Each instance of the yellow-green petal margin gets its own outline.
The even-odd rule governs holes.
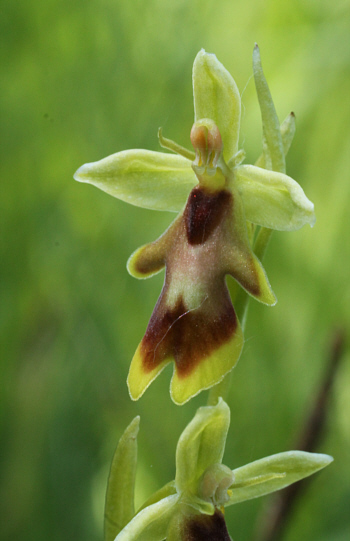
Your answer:
[[[161,363],[157,365],[151,370],[145,370],[143,356],[141,352],[142,342],[138,346],[131,363],[127,379],[128,388],[131,399],[135,401],[141,397],[152,382],[172,359],[168,358]]]
[[[233,335],[226,343],[217,349],[215,349],[206,357],[201,359],[199,363],[194,367],[190,374],[180,377],[175,368],[170,387],[170,392],[172,400],[178,405],[182,405],[202,391],[209,389],[214,385],[220,382],[224,377],[228,373],[232,370],[238,361],[244,344],[244,336],[240,325],[237,319],[237,326]]]

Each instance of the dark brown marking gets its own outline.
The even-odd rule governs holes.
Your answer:
[[[232,205],[232,198],[231,193],[225,190],[213,194],[207,193],[200,187],[196,187],[192,191],[189,196],[184,213],[184,217],[188,242],[192,245],[204,243],[219,224],[228,208]]]
[[[143,365],[146,372],[151,371],[169,357],[173,357],[176,362],[178,377],[187,377],[199,363],[231,338],[237,327],[237,319],[226,286],[223,280],[222,290],[214,301],[209,299],[203,301],[202,305],[197,310],[189,311],[180,297],[174,309],[167,308],[163,300],[164,289],[154,310],[141,345],[141,352],[143,359]]]
[[[181,538],[185,541],[231,541],[231,538],[228,532],[223,514],[217,508],[213,515],[209,515],[199,514],[188,517],[184,524]]]

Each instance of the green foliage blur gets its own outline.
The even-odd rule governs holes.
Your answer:
[[[255,41],[260,47],[264,68],[281,122],[292,109],[297,116],[297,133],[287,161],[287,171],[303,188],[316,207],[317,225],[292,233],[274,233],[264,264],[279,302],[273,309],[251,301],[244,353],[235,371],[229,402],[232,418],[224,462],[236,467],[264,456],[291,449],[325,371],[329,341],[335,328],[350,328],[350,219],[350,5],[348,0],[216,0],[59,0],[3,1],[0,20],[1,224],[1,422],[0,473],[1,540],[50,541],[93,541],[102,539],[103,504],[109,466],[119,437],[134,415],[141,414],[137,503],[174,477],[176,440],[196,410],[206,399],[206,392],[181,408],[172,404],[168,392],[171,370],[169,366],[137,403],[130,401],[125,383],[130,360],[144,331],[162,285],[162,275],[140,282],[127,275],[126,260],[134,249],[158,236],[175,216],[128,206],[91,186],[75,183],[71,176],[80,165],[128,148],[159,150],[156,130],[162,125],[164,135],[190,148],[189,135],[193,120],[191,67],[199,48],[215,53],[235,79],[243,95],[242,144],[248,153],[246,163],[254,163],[261,150],[261,125],[250,60]],[[334,455],[335,463],[313,478],[296,507],[285,540],[344,541],[350,538],[350,361],[348,349],[336,378],[328,414],[326,434],[318,451]],[[251,540],[262,516],[267,512],[268,497],[232,507],[226,513],[229,530],[235,541]]]

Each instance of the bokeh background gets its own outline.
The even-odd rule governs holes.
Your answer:
[[[261,151],[261,124],[252,76],[251,57],[255,41],[259,43],[264,67],[281,121],[292,109],[297,115],[297,134],[288,158],[288,173],[299,181],[317,209],[317,225],[292,233],[275,233],[264,263],[279,302],[273,309],[251,302],[244,354],[235,370],[230,398],[232,421],[224,462],[233,467],[292,447],[325,371],[330,339],[336,327],[347,330],[350,319],[350,219],[350,5],[348,0],[245,0],[54,0],[2,1],[0,18],[1,212],[1,449],[1,540],[102,540],[103,501],[110,461],[122,431],[135,415],[141,414],[137,495],[138,503],[173,477],[176,440],[196,409],[205,402],[205,392],[182,408],[173,405],[168,395],[171,368],[166,369],[137,404],[130,401],[126,386],[127,370],[161,288],[163,276],[140,282],[128,276],[125,266],[129,254],[140,245],[156,238],[174,218],[171,214],[153,212],[129,206],[90,186],[73,182],[72,175],[80,165],[128,148],[158,149],[157,129],[187,147],[193,118],[191,71],[193,60],[200,47],[214,53],[234,77],[242,93],[243,107],[241,142],[247,153],[247,163],[253,163]],[[297,504],[284,540],[343,541],[350,539],[350,361],[347,349],[337,374],[327,416],[326,432],[318,451],[334,455],[335,463],[315,477]],[[225,515],[234,541],[251,540],[268,503],[266,498],[231,507]]]

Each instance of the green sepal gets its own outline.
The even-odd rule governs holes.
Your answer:
[[[156,503],[145,508],[136,515],[124,528],[115,539],[115,541],[163,541],[166,537],[168,527],[177,505],[178,501],[178,495],[171,495],[161,500]]]
[[[113,541],[117,535],[132,518],[134,514],[134,492],[137,458],[137,436],[139,429],[140,416],[136,416],[128,426],[120,439],[112,461],[108,482],[105,502],[104,525],[104,537],[105,541]]]
[[[230,488],[230,499],[225,505],[230,505],[262,496],[281,489],[314,473],[323,468],[334,460],[330,455],[310,453],[299,451],[290,451],[273,455],[256,461],[234,470],[235,482]]]
[[[290,177],[284,174],[264,169],[251,165],[242,165],[235,168],[234,175],[237,187],[243,199],[246,219],[256,224],[272,229],[284,231],[288,231],[297,230],[307,223],[313,226],[315,222],[314,205],[306,196],[299,184]]]
[[[175,480],[177,489],[179,493],[189,491],[192,493],[197,493],[199,480],[208,467],[214,464],[221,463],[224,451],[228,429],[230,422],[230,410],[227,404],[220,398],[216,406],[210,406],[202,407],[198,409],[195,416],[183,432],[178,443],[176,453],[176,476]]]
[[[195,121],[207,118],[213,120],[218,127],[222,138],[224,148],[223,155],[227,163],[233,155],[237,153],[240,126],[241,104],[240,95],[236,83],[230,74],[218,60],[214,54],[208,54],[202,49],[196,56],[193,66],[193,86],[195,117]]]
[[[269,88],[262,69],[259,47],[256,44],[253,53],[253,70],[256,89],[261,112],[263,131],[263,151],[265,160],[266,168],[283,173],[285,172],[285,157],[280,129],[280,125]]]
[[[133,205],[148,209],[177,212],[181,210],[185,204],[189,193],[198,181],[191,167],[191,162],[184,157],[165,153],[137,149],[123,151],[107,157],[99,161],[85,164],[78,169],[74,175],[75,180],[91,184],[111,195]]]

